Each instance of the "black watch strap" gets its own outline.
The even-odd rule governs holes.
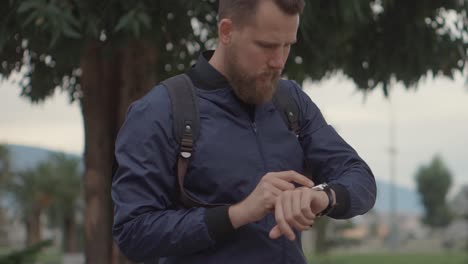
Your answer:
[[[316,215],[318,217],[325,216],[329,214],[333,211],[334,207],[334,200],[332,191],[328,184],[324,183],[323,183],[312,188],[319,191],[323,191],[327,194],[329,202],[327,207],[321,212]]]

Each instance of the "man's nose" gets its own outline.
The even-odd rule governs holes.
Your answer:
[[[287,53],[286,55],[282,48],[275,50],[269,60],[269,67],[275,70],[282,70],[284,66],[285,62],[287,58]]]

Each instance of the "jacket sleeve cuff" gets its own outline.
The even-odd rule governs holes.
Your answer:
[[[219,242],[224,240],[228,238],[233,234],[235,230],[233,226],[229,217],[228,208],[229,210],[229,205],[224,205],[226,206],[222,206],[211,208],[206,209],[205,215],[204,219],[208,229],[208,231],[211,237],[215,242]]]
[[[335,192],[336,202],[334,209],[327,215],[333,218],[343,218],[349,212],[350,208],[350,196],[349,192],[343,185],[331,183],[330,185],[329,183],[330,188]]]

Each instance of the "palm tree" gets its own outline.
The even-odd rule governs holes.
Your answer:
[[[8,184],[8,191],[14,199],[18,208],[25,221],[27,234],[27,246],[40,242],[42,230],[41,216],[46,212],[49,217],[50,223],[54,226],[60,226],[63,230],[65,246],[65,252],[73,252],[77,250],[76,237],[76,223],[75,214],[81,194],[80,161],[76,158],[71,158],[62,153],[57,153],[50,156],[48,160],[40,163],[35,167],[15,174],[10,180]]]
[[[53,200],[49,212],[49,216],[53,225],[61,227],[63,231],[64,245],[65,252],[77,252],[76,225],[76,218],[75,214],[80,200],[82,197],[82,187],[80,173],[80,160],[76,158],[70,157],[62,153],[61,153],[51,155],[49,161],[52,167],[52,176],[56,185],[54,192]]]
[[[0,144],[0,187],[3,187],[8,179],[10,174],[11,174],[11,159],[8,147],[6,145]],[[0,188],[0,195],[2,190]]]
[[[5,145],[0,144],[0,195],[1,201],[4,201],[5,192],[4,188],[11,174],[11,159],[10,155],[9,150]],[[6,222],[6,218],[3,206],[4,205],[0,203],[0,237],[4,238],[6,237],[6,233],[5,226],[7,226]],[[0,243],[5,242],[0,240]]]
[[[50,163],[46,162],[41,162],[37,167],[19,172],[9,181],[8,188],[9,193],[11,194],[26,224],[26,241],[27,245],[32,245],[38,243],[42,240],[42,233],[41,216],[46,208],[50,207],[53,197],[54,189],[56,185],[52,176],[52,167]]]

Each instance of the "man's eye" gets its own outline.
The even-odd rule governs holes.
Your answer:
[[[272,44],[264,43],[259,43],[259,46],[266,49],[274,49],[276,45]]]

